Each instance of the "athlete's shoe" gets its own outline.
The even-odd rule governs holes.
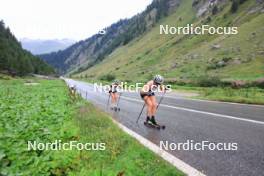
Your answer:
[[[149,121],[150,123],[154,125],[158,125],[156,121],[154,115]]]
[[[148,115],[145,121],[146,123],[150,123],[150,117]]]

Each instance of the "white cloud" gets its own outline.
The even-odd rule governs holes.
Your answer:
[[[0,19],[3,19],[6,25],[10,27],[12,32],[19,38],[45,39],[62,38],[71,38],[77,40],[84,39],[96,33],[101,29],[108,26],[122,18],[128,18],[144,10],[147,5],[151,3],[151,0],[0,0]]]

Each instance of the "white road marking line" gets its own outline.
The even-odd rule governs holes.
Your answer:
[[[254,107],[263,107],[264,109],[264,105],[246,104],[231,102],[226,102],[220,101],[214,100],[216,101],[212,100],[208,100],[196,99],[189,97],[186,98],[182,97],[175,97],[170,95],[166,95],[164,96],[169,98],[176,99],[189,100],[194,101],[209,102],[214,103],[227,104],[243,106]]]
[[[175,109],[187,111],[192,112],[204,114],[213,116],[217,116],[225,118],[238,120],[243,121],[254,123],[260,124],[264,125],[264,122],[255,120],[247,119],[239,117],[232,116],[226,115],[215,113],[208,112],[204,111],[197,110],[186,108],[174,106],[163,104],[159,105],[162,106]],[[132,100],[130,101],[144,102],[141,100],[136,99],[123,96],[123,99]]]
[[[183,161],[181,160],[169,153],[164,150],[160,149],[157,145],[133,131],[128,128],[120,123],[112,119],[112,121],[116,124],[125,132],[137,140],[143,145],[158,155],[181,171],[188,175],[193,176],[204,176],[206,175],[197,170]]]

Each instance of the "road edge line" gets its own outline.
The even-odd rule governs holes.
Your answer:
[[[194,97],[175,97],[171,95],[166,95],[165,97],[171,98],[174,99],[191,100],[196,101],[209,102],[207,103],[213,102],[211,103],[227,104],[242,106],[257,107],[264,107],[264,105],[258,104],[248,104],[235,102],[231,102],[216,100],[203,99],[199,99]]]
[[[138,134],[132,130],[128,128],[122,124],[111,118],[114,123],[121,129],[128,134],[134,138],[147,148],[151,150],[153,152],[158,155],[165,160],[171,164],[184,173],[191,176],[206,176],[201,172],[176,157],[169,153],[164,150],[160,149],[158,146],[147,139]]]

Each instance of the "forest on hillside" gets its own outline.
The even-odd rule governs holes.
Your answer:
[[[33,55],[28,51],[24,50],[21,45],[16,38],[11,32],[9,28],[5,26],[4,22],[0,20],[0,72],[15,75],[21,76],[32,73],[39,74],[53,74],[54,72],[53,68],[39,58]]]

